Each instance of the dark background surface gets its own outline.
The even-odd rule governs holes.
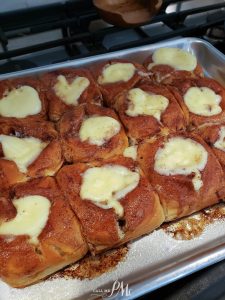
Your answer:
[[[225,299],[225,260],[224,260],[212,266],[197,272],[184,278],[172,283],[144,296],[137,298],[140,300],[146,300],[150,299],[157,300],[215,300],[221,300]]]

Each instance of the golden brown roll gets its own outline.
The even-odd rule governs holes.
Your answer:
[[[62,145],[65,159],[69,162],[87,162],[89,161],[107,159],[116,156],[121,155],[126,147],[128,146],[128,140],[125,134],[123,127],[116,114],[112,109],[102,107],[92,104],[82,105],[76,107],[65,113],[59,122],[58,126],[62,141]]]
[[[115,96],[121,92],[125,90],[130,89],[138,82],[143,78],[143,74],[145,74],[145,70],[142,65],[137,63],[125,60],[118,59],[116,60],[111,60],[101,64],[93,68],[92,72],[95,79],[99,86],[103,96],[105,103],[110,107],[114,106],[115,100]]]
[[[221,123],[225,121],[225,88],[221,86],[218,82],[212,79],[208,78],[201,78],[197,79],[177,80],[173,82],[174,87],[169,88],[173,93],[178,101],[184,113],[186,119],[189,125],[189,129],[192,129],[201,125],[209,123]]]
[[[42,83],[37,78],[33,77],[28,77],[26,78],[19,78],[7,80],[0,81],[0,120],[12,120],[16,119],[25,120],[29,122],[33,120],[42,120],[47,118],[47,105],[45,89]]]
[[[169,84],[175,79],[180,79],[202,77],[203,75],[203,71],[201,66],[199,65],[195,56],[189,52],[178,48],[160,48],[155,50],[153,54],[146,58],[144,65],[148,71],[151,79],[156,82],[164,84]]]
[[[200,127],[196,131],[196,133],[200,135],[211,148],[217,157],[222,166],[224,171],[225,171],[225,144],[224,140],[225,136],[225,123],[221,124],[208,125]]]
[[[0,277],[6,282],[14,287],[24,287],[40,280],[62,268],[78,260],[86,254],[87,250],[87,245],[82,235],[79,222],[70,208],[68,204],[64,199],[53,178],[48,177],[40,179],[35,179],[29,182],[17,186],[14,190],[10,192],[10,198],[0,198],[0,204],[4,203],[3,207],[0,211]]]
[[[138,149],[138,161],[155,189],[158,192],[160,200],[163,205],[166,221],[172,220],[186,216],[196,211],[200,210],[216,203],[224,196],[224,173],[217,159],[209,147],[199,136],[186,133],[181,134],[173,134],[158,139],[154,138],[141,143]]]
[[[8,121],[3,120],[0,124],[0,190],[5,189],[14,184],[28,180],[29,178],[47,176],[51,176],[55,174],[61,166],[63,162],[62,152],[60,142],[58,138],[58,134],[51,122],[43,121],[30,121],[32,122],[14,120]]]
[[[71,206],[81,222],[83,231],[92,253],[97,253],[105,249],[110,248],[123,243],[129,240],[134,239],[155,229],[164,221],[164,214],[157,195],[152,188],[140,169],[138,169],[132,159],[121,157],[115,159],[102,162],[87,163],[79,163],[72,165],[65,166],[57,173],[57,181],[65,196],[69,201]]]
[[[47,95],[49,102],[49,116],[50,120],[55,121],[59,120],[63,113],[71,109],[75,106],[84,103],[90,103],[101,104],[102,98],[99,88],[92,77],[91,73],[86,69],[74,69],[60,69],[50,73],[45,74],[40,76],[41,81],[43,82],[47,89]]]
[[[169,128],[172,131],[177,131],[184,130],[186,126],[184,115],[174,96],[166,87],[150,82],[149,83],[137,85],[132,89],[118,95],[116,99],[115,107],[128,133],[128,137],[138,140],[144,139],[161,131],[165,127]]]

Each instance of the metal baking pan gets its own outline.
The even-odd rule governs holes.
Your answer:
[[[221,220],[207,226],[203,233],[198,237],[191,240],[175,240],[161,229],[159,229],[150,234],[130,243],[128,253],[126,259],[118,264],[114,270],[91,280],[86,279],[84,280],[59,278],[52,280],[46,280],[39,283],[23,289],[14,289],[0,281],[0,300],[47,300],[98,299],[104,297],[105,291],[112,291],[113,285],[117,284],[117,289],[112,292],[110,299],[133,299],[144,294],[215,263],[225,258],[225,220]],[[39,74],[64,67],[79,67],[83,66],[88,67],[105,60],[116,58],[132,59],[141,63],[151,52],[160,47],[178,47],[189,51],[195,54],[199,62],[203,68],[206,76],[214,78],[225,86],[225,56],[216,49],[210,44],[202,40],[194,38],[181,38],[145,46],[115,52],[57,64],[8,74],[0,75],[0,79],[25,76],[35,74]]]

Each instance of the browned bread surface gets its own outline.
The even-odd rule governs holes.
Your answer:
[[[223,133],[223,132],[220,131],[224,131],[225,127],[225,123],[221,124],[214,124],[203,126],[197,129],[196,132],[196,133],[200,135],[211,148],[217,157],[219,161],[222,166],[224,171],[225,171],[225,147],[217,148],[214,144],[219,140]],[[224,143],[222,137],[221,147],[223,143]]]
[[[127,90],[133,87],[136,83],[140,81],[143,77],[142,72],[144,75],[145,71],[145,70],[142,65],[132,61],[130,61],[119,59],[115,59],[100,64],[92,68],[92,73],[96,81],[99,85],[102,94],[106,105],[110,107],[114,106],[115,100],[115,96],[121,92],[125,90]],[[120,81],[112,83],[99,84],[97,79],[101,76],[103,71],[106,66],[111,65],[117,63],[130,63],[134,65],[136,69],[134,75],[127,81]]]
[[[129,105],[128,90],[122,93],[117,96],[116,101],[115,107],[120,117],[120,118],[128,132],[128,136],[137,140],[141,140],[156,134],[160,132],[163,127],[167,127],[172,131],[177,131],[184,130],[186,126],[186,121],[183,113],[173,94],[164,86],[150,82],[149,83],[141,84],[136,85],[135,88],[138,88],[150,94],[160,95],[165,97],[169,100],[169,104],[165,110],[161,115],[160,123],[154,116],[146,115],[139,115],[134,117],[126,114]]]
[[[136,171],[136,165],[131,159],[120,157],[119,158],[102,162],[95,162],[87,164],[81,163],[63,167],[59,172],[57,176],[57,181],[65,196],[69,201],[74,211],[80,220],[86,239],[89,244],[91,251],[95,253],[107,248],[111,248],[126,241],[136,238],[152,231],[160,225],[164,220],[164,215],[159,200],[158,196],[154,191],[146,178],[140,170],[140,180],[137,187],[120,200],[124,210],[124,215],[120,218],[117,216],[113,208],[105,209],[98,206],[88,199],[82,199],[80,195],[80,191],[82,183],[82,177],[85,171],[94,167],[100,167],[108,165],[113,166],[123,166],[132,171]],[[122,230],[123,237],[119,236]]]
[[[198,64],[193,72],[179,71],[167,65],[156,65],[146,71],[148,64],[152,62],[152,55],[144,63],[144,67],[136,62],[118,59],[112,60],[96,65],[92,65],[88,69],[61,69],[32,78],[22,78],[0,81],[0,101],[10,91],[25,85],[32,86],[38,93],[42,104],[41,113],[19,119],[0,116],[0,134],[11,135],[21,138],[28,137],[35,137],[48,144],[36,159],[28,167],[26,173],[22,173],[14,162],[6,159],[0,142],[0,225],[14,218],[17,212],[12,200],[31,195],[40,195],[48,198],[52,204],[47,223],[38,238],[39,244],[32,244],[28,235],[12,236],[0,235],[0,277],[12,287],[24,287],[40,280],[69,264],[77,261],[85,255],[88,250],[95,254],[120,245],[150,232],[157,228],[165,221],[177,219],[214,204],[225,196],[225,180],[222,166],[225,171],[225,152],[212,146],[219,137],[220,124],[225,124],[225,92],[223,87],[214,80],[203,78],[202,67]],[[82,199],[80,194],[85,172],[92,168],[100,168],[106,166],[122,166],[133,172],[139,172],[140,178],[138,185],[119,200],[123,210],[123,215],[119,216],[114,208],[104,208],[96,205],[94,201]],[[168,139],[178,136],[192,139],[203,146],[208,155],[207,163],[200,173],[203,185],[197,192],[194,188],[193,181],[194,174],[184,175],[161,175],[154,170],[156,152],[163,147]],[[190,113],[185,105],[182,97],[190,86],[209,87],[222,97],[221,103],[222,113],[212,117],[203,117]],[[126,114],[128,106],[128,91],[133,88],[140,88],[147,92],[164,96],[169,100],[169,105],[161,115],[160,123],[152,116],[142,115],[131,117]],[[106,116],[122,122],[120,131],[100,146],[80,139],[79,132],[84,121],[94,116]],[[90,83],[77,100],[77,105],[68,105],[56,95],[54,87],[60,75],[64,75],[69,85],[78,77],[86,77]],[[136,69],[133,76],[128,81],[100,84],[97,79],[102,76],[104,68],[115,63],[132,63]],[[128,138],[130,143],[139,142],[137,162],[122,156],[129,143]],[[183,132],[189,130],[196,129],[195,133]],[[104,98],[104,105],[112,108],[101,107]],[[66,165],[62,166],[65,158]]]
[[[6,160],[4,156],[3,150],[0,141],[0,174],[3,176],[0,176],[0,191],[7,188],[14,184],[28,180],[30,178],[46,176],[51,176],[55,174],[63,164],[63,159],[60,140],[59,142],[58,134],[54,126],[51,122],[45,121],[31,121],[29,122],[25,120],[22,121],[18,120],[5,120],[3,121],[0,120],[0,134],[18,137],[19,138],[25,138],[30,137],[37,138],[43,142],[47,142],[47,145],[42,151],[36,159],[27,167],[27,173],[22,173],[19,169],[14,161]]]
[[[42,120],[47,119],[48,105],[45,89],[44,85],[43,84],[38,78],[34,77],[23,77],[25,78],[20,77],[22,78],[17,78],[13,79],[5,80],[0,81],[0,101],[11,91],[17,89],[24,86],[28,86],[34,88],[38,94],[39,98],[41,102],[41,110],[39,113],[22,118],[19,118],[19,120],[24,120],[28,122],[35,120]],[[18,118],[1,116],[1,113],[0,115],[0,120],[4,120],[13,121],[17,119]]]
[[[175,80],[173,83],[173,87],[170,88],[171,91],[175,96],[181,107],[183,111],[188,124],[189,130],[208,123],[221,123],[225,121],[225,88],[218,83],[218,82],[213,79],[209,78],[199,78],[197,79]],[[219,104],[222,110],[219,114],[208,116],[199,115],[194,113],[190,112],[187,106],[184,101],[184,96],[190,87],[199,87],[197,88],[205,87],[210,89],[215,92],[215,94],[220,96],[221,100]]]
[[[49,116],[50,120],[54,121],[58,121],[63,114],[65,112],[73,108],[75,105],[69,105],[63,101],[55,92],[54,87],[57,81],[58,76],[63,75],[66,79],[70,85],[77,77],[83,77],[88,79],[90,83],[88,87],[82,92],[80,96],[77,100],[78,105],[84,103],[90,103],[101,104],[102,98],[99,88],[95,82],[89,70],[85,69],[75,69],[69,68],[71,69],[60,69],[53,72],[44,74],[40,76],[40,79],[46,87],[46,93],[49,103]]]
[[[115,112],[111,109],[102,107],[92,104],[82,105],[78,106],[71,110],[65,113],[58,123],[59,130],[62,141],[62,145],[65,159],[69,162],[87,162],[89,161],[107,159],[116,156],[121,155],[126,147],[128,146],[128,140],[126,136],[122,125],[120,131],[110,139],[100,146],[93,144],[91,144],[87,141],[81,141],[79,135],[79,131],[81,127],[83,121],[89,117],[94,116],[107,116],[119,121],[118,117]]]
[[[203,72],[202,68],[198,63],[196,67],[193,71],[177,70],[173,68],[174,67],[168,65],[158,64],[154,66],[153,65],[149,71],[148,68],[149,64],[153,63],[152,56],[151,54],[144,62],[144,65],[147,70],[149,74],[150,79],[154,81],[155,82],[163,84],[171,84],[174,80],[179,79],[196,78],[203,77]]]
[[[147,140],[139,145],[138,152],[138,161],[155,189],[159,195],[160,200],[163,206],[166,218],[166,221],[177,219],[214,204],[218,202],[224,194],[224,183],[224,174],[220,164],[210,148],[199,136],[186,133],[181,134],[174,134],[156,139]],[[155,169],[155,157],[156,153],[160,148],[162,149],[167,141],[174,137],[178,137],[189,138],[202,145],[208,153],[207,163],[202,171],[200,171],[203,184],[199,191],[195,191],[192,181],[194,174],[184,175],[160,175]]]
[[[87,246],[82,235],[79,223],[77,219],[71,210],[68,204],[64,199],[53,178],[48,177],[40,179],[35,179],[27,183],[21,185],[15,188],[10,198],[4,199],[6,208],[3,215],[0,211],[0,220],[15,218],[16,212],[11,200],[32,195],[39,195],[47,198],[51,203],[50,212],[47,223],[41,233],[38,237],[39,243],[35,244],[31,243],[27,235],[10,236],[4,235],[0,235],[0,266],[1,264],[0,273],[1,278],[12,286],[17,287],[21,287],[29,285],[41,279],[71,263],[77,261],[87,253]]]

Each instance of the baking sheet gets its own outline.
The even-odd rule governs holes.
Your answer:
[[[225,258],[225,221],[221,220],[207,226],[203,233],[198,237],[188,241],[184,240],[175,240],[161,229],[156,230],[156,231],[129,244],[129,250],[125,260],[120,262],[114,270],[92,280],[86,279],[85,280],[57,278],[53,280],[47,280],[23,289],[14,289],[0,281],[0,300],[50,300],[93,299],[104,297],[105,291],[109,291],[109,295],[115,287],[114,293],[109,299],[133,299],[139,296],[210,265],[219,261]],[[199,62],[203,67],[206,76],[213,77],[225,86],[225,56],[208,43],[202,40],[194,38],[184,38],[159,43],[106,54],[33,69],[8,74],[0,75],[0,79],[23,76],[51,71],[63,67],[75,67],[86,66],[90,67],[95,64],[108,59],[117,58],[133,59],[139,62],[143,62],[150,52],[160,47],[177,47],[188,50],[196,55]]]

